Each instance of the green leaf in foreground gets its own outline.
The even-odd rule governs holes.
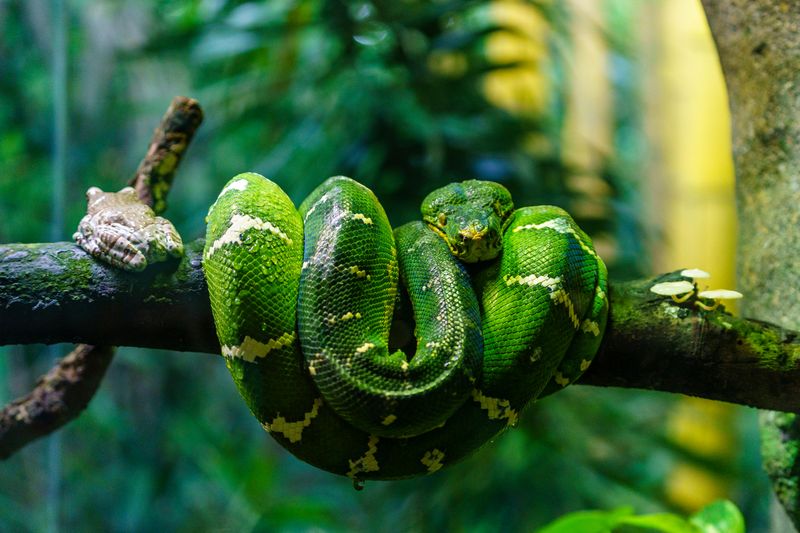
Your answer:
[[[735,504],[727,500],[719,500],[708,505],[699,511],[690,518],[690,522],[704,533],[745,533],[745,524],[743,516]]]
[[[621,508],[609,511],[579,511],[565,515],[538,530],[537,533],[606,533],[611,531],[623,518],[632,516],[632,509],[628,508]]]
[[[566,515],[540,529],[537,533],[609,533],[624,525],[626,532],[635,529],[665,533],[745,533],[744,519],[738,508],[731,501],[721,500],[706,506],[687,520],[675,514],[663,513],[635,516],[630,508],[622,508],[609,511],[580,511]]]

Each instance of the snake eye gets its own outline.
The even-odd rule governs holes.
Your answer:
[[[442,227],[445,226],[445,225],[447,221],[447,217],[445,213],[439,213],[437,221],[438,225]]]

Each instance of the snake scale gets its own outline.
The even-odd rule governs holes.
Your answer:
[[[382,207],[370,189],[346,177],[329,178],[297,208],[277,185],[256,173],[244,173],[228,181],[209,211],[203,265],[222,354],[242,397],[265,430],[295,456],[319,468],[357,480],[403,478],[432,473],[469,455],[504,429],[515,425],[525,405],[576,380],[590,363],[600,343],[607,316],[606,269],[587,236],[564,210],[549,205],[514,209],[509,192],[497,183],[473,180],[452,184],[431,193],[422,204],[422,219],[392,230]],[[390,347],[389,336],[400,290],[408,294],[414,314],[416,352],[410,355]]]

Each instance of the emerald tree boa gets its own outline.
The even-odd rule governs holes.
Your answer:
[[[239,392],[264,429],[295,456],[315,466],[356,480],[401,478],[429,474],[466,457],[503,430],[516,424],[525,405],[576,380],[591,363],[602,337],[607,316],[606,269],[587,236],[564,210],[547,205],[514,209],[509,192],[499,184],[474,180],[452,184],[431,193],[422,204],[422,219],[392,230],[380,203],[369,189],[346,177],[329,178],[297,208],[277,185],[256,173],[244,173],[228,181],[209,211],[203,265],[222,353]],[[408,295],[414,315],[416,344],[405,352],[390,346],[390,330],[401,293]]]

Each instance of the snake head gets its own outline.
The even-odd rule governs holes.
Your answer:
[[[501,185],[493,182],[474,180],[470,180],[458,183],[453,183],[432,192],[423,200],[421,209],[423,219],[429,227],[444,239],[454,256],[463,261],[469,263],[492,259],[498,256],[502,248],[502,232],[504,223],[513,210],[513,202],[507,189]]]

